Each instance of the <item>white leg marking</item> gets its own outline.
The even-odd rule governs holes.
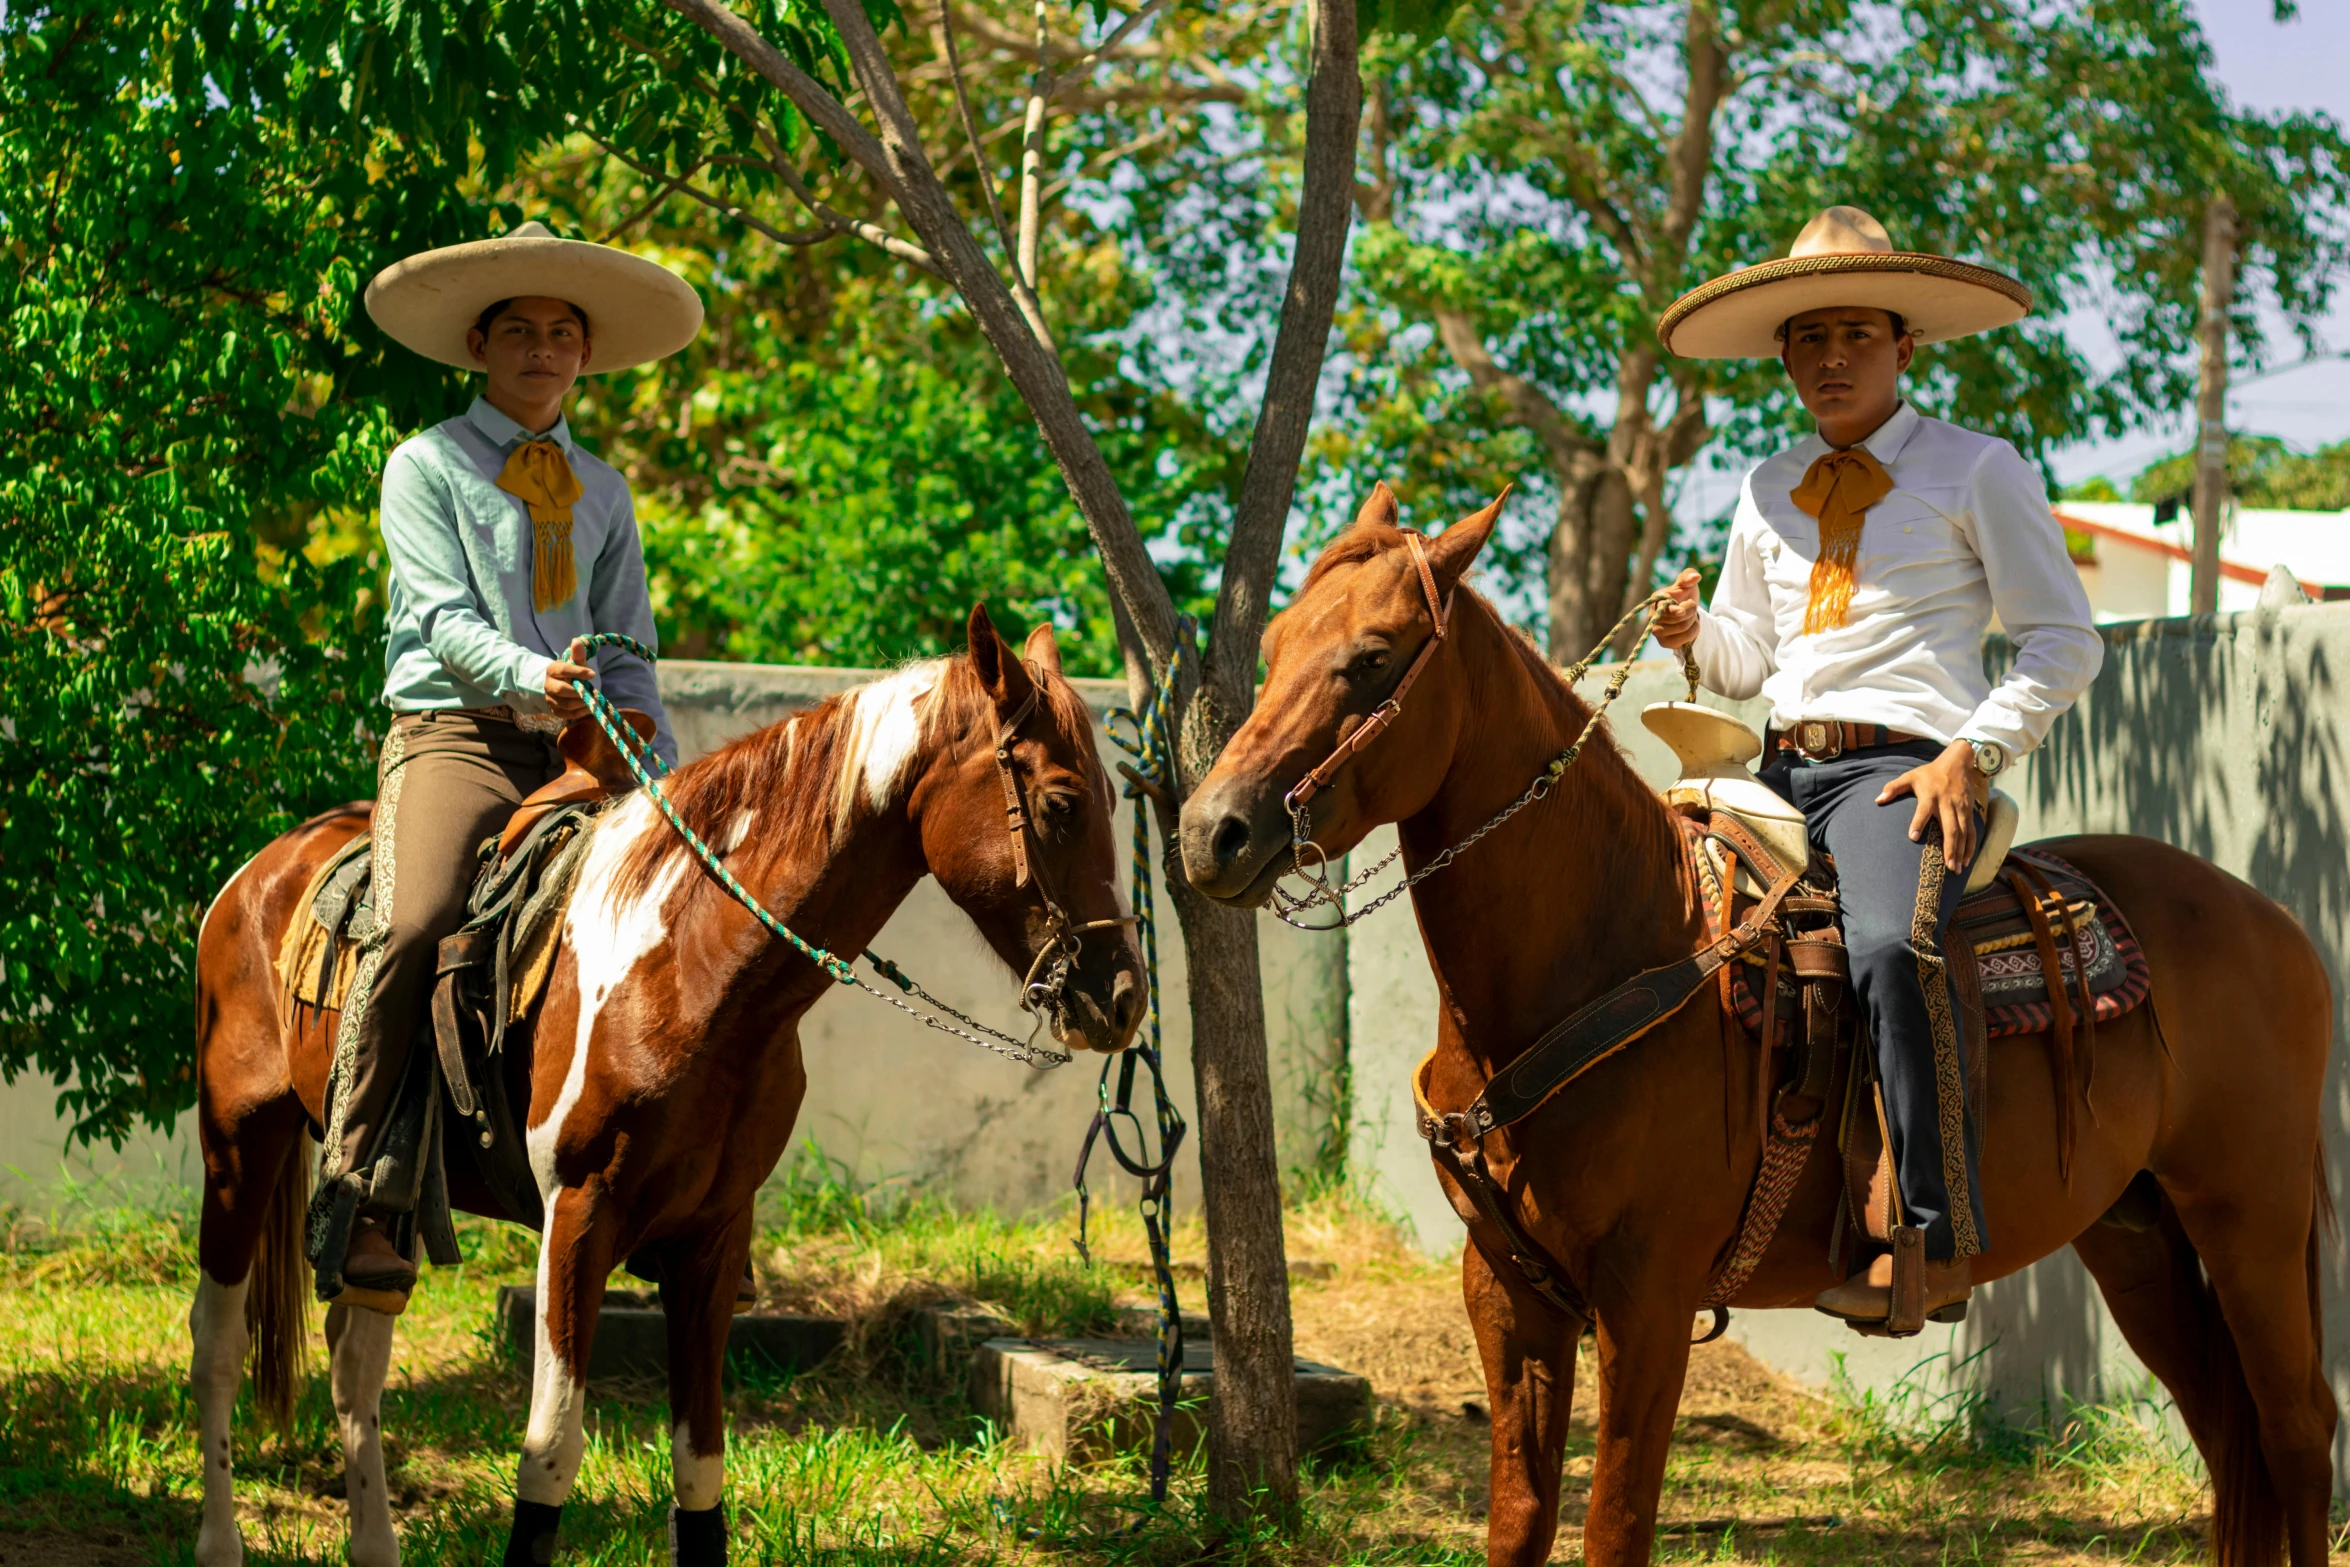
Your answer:
[[[397,1567],[400,1552],[391,1517],[380,1427],[380,1396],[387,1376],[396,1318],[364,1307],[331,1307],[328,1324],[332,1389],[346,1466],[346,1490],[350,1514],[349,1560],[352,1567]]]
[[[677,1508],[687,1511],[702,1511],[719,1504],[723,1494],[723,1450],[705,1457],[695,1451],[687,1423],[681,1420],[673,1426],[671,1443],[674,1490]]]
[[[550,1239],[543,1235],[537,1271],[538,1324],[535,1339],[532,1394],[515,1491],[519,1500],[554,1506],[562,1505],[575,1481],[584,1453],[584,1391],[553,1353],[550,1320],[553,1298],[550,1288]],[[553,1231],[553,1204],[550,1200],[548,1233]]]
[[[601,1009],[638,960],[658,946],[668,931],[661,911],[690,866],[685,855],[672,856],[642,895],[622,907],[614,907],[614,880],[629,847],[643,831],[669,829],[642,792],[618,809],[599,829],[590,846],[566,920],[565,939],[575,954],[579,1004],[575,1040],[562,1087],[546,1118],[525,1136],[529,1159],[543,1199],[550,1199],[556,1187],[555,1159],[564,1126],[587,1081],[588,1046]]]
[[[191,1382],[198,1413],[202,1508],[195,1558],[200,1567],[238,1567],[244,1558],[234,1509],[231,1449],[231,1410],[241,1383],[248,1340],[243,1311],[251,1280],[223,1286],[207,1275],[201,1274],[188,1319],[192,1344]]]

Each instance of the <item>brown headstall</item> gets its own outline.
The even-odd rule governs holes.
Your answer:
[[[1034,884],[1047,916],[1047,934],[1022,982],[1022,1006],[1041,1017],[1042,1006],[1057,1001],[1072,976],[1082,937],[1087,932],[1137,923],[1136,915],[1082,922],[1074,921],[1046,881],[1033,839],[1034,825],[1018,777],[1013,751],[1020,730],[1040,705],[1041,680],[1031,668],[1029,693],[1014,713],[1004,721],[993,739],[993,758],[1006,800],[1007,827],[1011,837],[1016,887]]]

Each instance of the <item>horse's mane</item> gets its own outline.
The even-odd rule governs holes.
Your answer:
[[[916,758],[976,727],[993,734],[993,702],[966,654],[916,662],[733,741],[687,764],[662,782],[662,789],[694,832],[723,856],[753,830],[768,852],[830,854],[859,816],[883,809],[906,783]],[[629,845],[615,880],[619,897],[635,897],[651,886],[669,858],[690,852],[682,837],[663,824]],[[1091,767],[1090,715],[1072,686],[1029,665],[1041,691],[1040,709],[1065,736],[1083,740],[1074,750]]]

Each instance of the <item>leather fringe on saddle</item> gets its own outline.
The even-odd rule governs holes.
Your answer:
[[[2072,964],[2079,1005],[2077,1052],[2075,1011],[2065,986],[2063,954],[2078,953],[2076,916],[2044,870],[2025,854],[2013,854],[2002,874],[2026,914],[2043,969],[2053,1017],[2048,1046],[2058,1112],[2058,1165],[2061,1179],[2068,1187],[2079,1130],[2076,1097],[2086,1102],[2093,1084],[2096,1005],[2089,989],[2085,963]],[[2062,923],[2062,949],[2048,910],[2053,908]]]

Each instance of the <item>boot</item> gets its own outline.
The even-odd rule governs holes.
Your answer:
[[[355,1221],[343,1269],[344,1287],[332,1304],[367,1307],[395,1317],[403,1312],[417,1277],[416,1268],[393,1244],[381,1220],[364,1215]]]
[[[1817,1296],[1815,1306],[1820,1312],[1849,1322],[1875,1324],[1889,1320],[1892,1304],[1893,1257],[1888,1252],[1875,1258],[1867,1268]],[[1924,1316],[1934,1322],[1962,1321],[1971,1292],[1971,1267],[1967,1258],[1941,1262],[1926,1260],[1922,1266]]]

